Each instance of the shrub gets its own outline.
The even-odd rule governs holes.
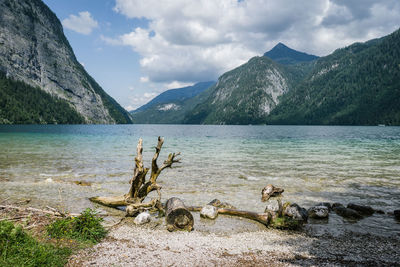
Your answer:
[[[104,220],[97,215],[96,211],[89,208],[84,211],[77,217],[63,218],[55,221],[51,224],[47,226],[47,231],[50,236],[54,238],[60,238],[65,237],[77,240],[84,241],[88,241],[94,243],[98,242],[102,238],[106,235],[106,231],[100,223]]]

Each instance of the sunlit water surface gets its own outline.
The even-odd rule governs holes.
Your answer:
[[[205,126],[183,125],[80,125],[76,126],[58,125],[42,126],[0,126],[0,200],[8,199],[13,200],[31,199],[32,205],[65,207],[74,213],[92,205],[87,197],[125,194],[128,190],[130,179],[133,173],[134,156],[138,139],[142,137],[144,141],[144,164],[149,167],[159,135],[164,137],[165,141],[159,161],[160,165],[170,152],[181,152],[182,163],[171,169],[166,169],[157,180],[162,187],[163,200],[173,196],[181,197],[188,205],[202,205],[215,198],[229,202],[241,209],[263,211],[266,205],[260,201],[262,188],[269,183],[285,188],[284,200],[297,203],[307,208],[319,202],[333,202],[365,204],[389,212],[400,208],[400,127],[350,127],[328,126]],[[332,213],[328,222],[313,222],[314,231],[324,232],[338,229],[389,235],[400,233],[400,224],[389,215],[374,215],[357,222],[346,221]],[[90,187],[78,186],[72,181],[85,181],[93,183]]]

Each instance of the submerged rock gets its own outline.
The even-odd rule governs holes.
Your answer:
[[[143,212],[141,213],[134,219],[134,223],[137,225],[145,224],[146,223],[150,222],[151,218],[150,219],[150,214],[147,212]]]
[[[284,215],[285,215],[298,221],[305,222],[307,222],[308,218],[307,210],[306,209],[301,207],[295,203],[289,205],[284,208]]]
[[[368,206],[364,206],[352,203],[349,203],[346,207],[354,210],[358,212],[363,215],[368,215],[368,216],[373,214],[374,213],[374,209],[372,207]]]
[[[399,220],[400,220],[400,210],[395,210],[393,213],[396,219]]]
[[[354,219],[361,219],[362,217],[362,215],[358,212],[355,210],[348,208],[347,208],[340,204],[341,205],[335,205],[333,206],[333,210],[340,216],[345,217],[343,218]]]
[[[380,209],[374,210],[375,213],[380,214],[385,214],[385,211],[381,210],[382,209]]]
[[[73,183],[77,184],[75,185],[86,186],[90,186],[93,184],[91,182],[83,181],[73,181]]]
[[[308,215],[310,218],[319,219],[323,219],[328,218],[329,214],[329,208],[325,206],[321,205],[317,206],[315,206],[310,208],[308,211]]]
[[[200,212],[200,216],[203,218],[214,219],[218,216],[218,210],[215,206],[209,205],[207,205],[203,207]]]

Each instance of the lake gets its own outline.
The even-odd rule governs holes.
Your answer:
[[[181,152],[182,163],[164,171],[157,180],[162,187],[163,200],[173,196],[181,197],[187,205],[202,205],[216,198],[230,203],[241,209],[263,211],[266,203],[261,203],[261,188],[270,183],[285,189],[284,201],[295,202],[307,208],[319,202],[333,202],[365,204],[389,212],[400,208],[400,127],[311,126],[216,126],[194,125],[0,125],[0,200],[9,199],[13,201],[31,199],[32,206],[63,206],[71,212],[77,212],[92,206],[87,197],[125,194],[129,189],[129,181],[133,173],[135,151],[138,139],[143,138],[145,166],[150,167],[158,136],[165,137],[165,142],[158,161],[160,165],[170,152]],[[347,221],[332,213],[329,222],[314,222],[314,230],[322,233],[334,229],[368,232],[389,235],[400,232],[400,224],[389,215],[374,215],[358,222]],[[75,185],[72,181],[85,181],[93,183],[88,187]]]

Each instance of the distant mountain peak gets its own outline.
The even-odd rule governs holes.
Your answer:
[[[285,65],[289,65],[303,62],[307,62],[312,61],[318,58],[318,56],[312,55],[302,52],[293,49],[280,42],[270,50],[263,55],[277,62]]]

